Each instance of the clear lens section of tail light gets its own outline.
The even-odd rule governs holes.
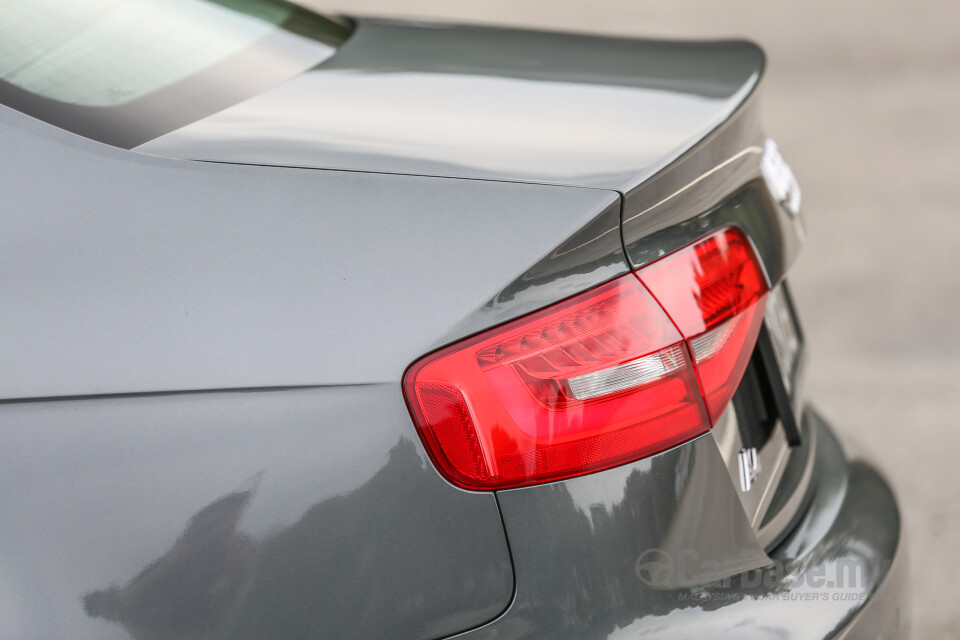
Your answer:
[[[499,489],[552,481],[593,472],[658,453],[707,431],[729,403],[748,363],[762,320],[767,283],[748,239],[739,229],[729,228],[715,233],[638,271],[430,354],[411,365],[404,377],[404,394],[424,444],[437,468],[453,483],[468,489]]]
[[[574,397],[579,400],[586,400],[638,387],[659,380],[684,366],[683,351],[679,346],[672,346],[651,355],[645,356],[614,367],[570,378],[566,382]]]
[[[654,299],[631,274],[422,358],[405,375],[405,393],[422,437],[437,467],[453,482],[467,488],[506,488],[580,475],[651,455],[706,431],[709,425],[690,358],[681,335]]]
[[[665,309],[689,343],[712,424],[716,422],[731,400],[747,366],[763,320],[764,304],[769,288],[750,242],[740,229],[728,228],[715,233],[640,270],[637,275]]]

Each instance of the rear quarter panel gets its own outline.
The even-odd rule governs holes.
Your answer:
[[[361,385],[280,391],[160,395],[0,404],[0,596],[4,638],[310,638],[433,637],[466,628],[492,618],[507,605],[512,592],[512,570],[494,496],[460,491],[437,477],[411,432],[398,389],[392,385]]]

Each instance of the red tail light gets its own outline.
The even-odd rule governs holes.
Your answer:
[[[695,244],[668,256],[636,273],[672,318],[690,346],[712,424],[716,422],[733,396],[746,368],[763,320],[763,312],[768,286],[749,241],[740,229],[730,228],[711,235]]]
[[[729,401],[743,373],[760,326],[766,284],[746,237],[738,230],[728,228],[637,272],[645,287],[631,274],[423,357],[406,372],[403,390],[426,447],[438,469],[455,484],[472,489],[507,488],[577,476],[652,455],[705,432],[712,425],[703,401],[714,420]]]

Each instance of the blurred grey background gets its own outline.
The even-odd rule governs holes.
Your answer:
[[[298,0],[320,9],[354,15],[409,17],[631,36],[694,38],[748,37],[762,45],[769,57],[761,104],[768,134],[775,139],[800,180],[809,241],[790,276],[810,346],[807,392],[850,444],[866,450],[879,461],[897,489],[907,522],[916,638],[960,638],[957,580],[960,570],[960,268],[960,0],[905,2],[882,0],[779,2],[748,0],[717,2],[686,0],[457,0]]]

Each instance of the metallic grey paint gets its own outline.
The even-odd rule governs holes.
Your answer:
[[[399,382],[409,361],[445,342],[588,288],[627,271],[618,232],[619,197],[603,190],[372,174],[234,166],[152,158],[80,138],[0,107],[5,232],[0,253],[0,349],[7,364],[0,373],[0,444],[3,493],[0,521],[6,523],[0,554],[0,610],[6,623],[0,637],[123,637],[117,621],[136,634],[215,634],[289,624],[281,637],[296,638],[316,628],[336,629],[339,637],[377,637],[395,631],[412,638],[445,635],[489,620],[509,604],[513,573],[493,495],[463,492],[445,483],[430,465],[403,404]],[[216,535],[191,552],[191,520],[232,501],[234,510]],[[184,604],[188,585],[220,595],[201,613]],[[317,532],[285,552],[275,551],[280,540],[296,540],[303,530]],[[258,473],[263,476],[261,489],[236,503]],[[259,588],[286,594],[282,606],[257,593]],[[233,393],[174,394],[170,391],[236,389]],[[257,526],[246,522],[261,510]],[[394,516],[386,505],[403,506]]]
[[[313,70],[220,113],[141,145],[137,150],[163,156],[244,163],[542,182],[629,191],[671,162],[730,115],[757,84],[764,64],[763,54],[753,43],[642,41],[472,27],[385,22],[363,19],[337,53]]]
[[[0,240],[0,469],[0,637],[140,638],[440,637],[476,626],[461,637],[498,638],[760,637],[769,631],[791,639],[903,627],[899,512],[888,486],[868,464],[846,462],[829,428],[809,410],[805,421],[817,434],[813,455],[813,482],[793,485],[803,496],[774,496],[795,511],[794,527],[775,549],[760,545],[712,433],[643,461],[577,479],[493,494],[462,491],[443,481],[429,462],[403,404],[399,383],[405,366],[427,351],[599,284],[729,223],[749,231],[773,285],[782,279],[802,240],[802,227],[773,201],[760,179],[758,146],[763,139],[751,93],[763,66],[760,51],[744,43],[672,44],[364,21],[341,51],[312,73],[140,149],[149,153],[276,165],[330,166],[331,170],[246,166],[155,157],[95,144],[0,106],[2,221]],[[738,572],[779,563],[804,577],[847,558],[874,562],[854,591],[875,601],[786,603],[768,596],[809,592],[784,579],[750,588]],[[640,580],[637,561],[651,548],[722,563],[653,587]],[[428,121],[434,127],[360,135],[386,99],[402,123]],[[448,135],[471,125],[471,99],[488,105],[490,139]],[[510,135],[542,115],[555,96],[570,99],[527,138]],[[338,141],[327,118],[337,101],[351,108]],[[579,187],[516,183],[524,180],[588,185]],[[613,100],[643,108],[630,115]]]
[[[728,223],[743,227],[756,245],[771,284],[777,284],[797,257],[805,235],[802,217],[790,214],[772,198],[762,179],[761,166],[764,136],[761,129],[756,97],[750,97],[722,126],[698,143],[694,149],[668,168],[624,195],[622,234],[628,257],[633,267],[640,267],[687,244],[708,229]],[[753,207],[762,209],[761,220],[752,214],[728,208],[714,209],[744,186],[757,185],[756,193],[763,200]]]
[[[599,474],[542,486],[499,492],[498,497],[514,560],[518,593],[509,610],[494,622],[457,638],[535,639],[746,638],[820,639],[842,631],[852,637],[901,638],[908,627],[908,613],[901,604],[904,578],[900,546],[900,515],[893,495],[885,481],[870,464],[847,461],[830,429],[814,411],[806,410],[807,429],[817,430],[816,477],[808,510],[791,535],[770,556],[780,564],[734,576],[759,556],[745,520],[722,515],[738,513],[729,503],[738,501],[709,435],[655,457]],[[696,576],[696,569],[727,569],[683,584],[670,578]],[[665,579],[653,582],[646,561],[651,557],[663,568]],[[869,598],[880,588],[885,605],[874,606]],[[854,568],[860,573],[843,578],[843,571]],[[860,626],[879,635],[860,636]]]
[[[383,384],[283,391],[187,394],[0,404],[0,541],[0,638],[125,638],[124,628],[136,638],[309,638],[321,629],[324,635],[347,638],[397,637],[424,638],[447,634],[491,619],[509,603],[512,592],[512,570],[494,495],[460,491],[442,480],[433,470],[412,430],[396,385]]]
[[[0,298],[5,302],[0,324],[0,354],[18,366],[0,367],[0,399],[180,390],[374,383],[398,384],[408,363],[447,342],[599,284],[628,270],[617,233],[618,195],[602,190],[379,174],[237,166],[154,158],[81,139],[5,108],[0,108],[3,233],[0,237]]]

